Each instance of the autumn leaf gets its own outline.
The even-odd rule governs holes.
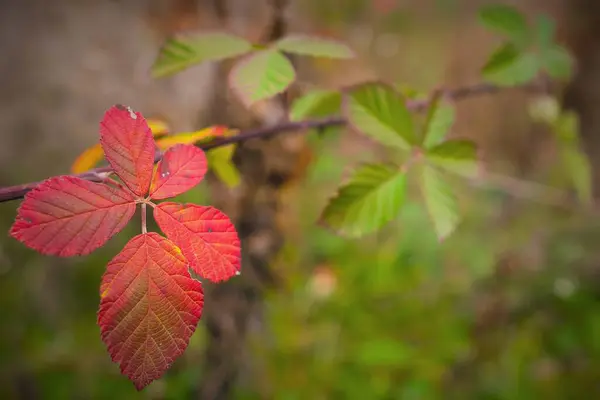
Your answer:
[[[225,214],[213,207],[190,204],[181,204],[170,202],[164,202],[154,207],[154,217],[160,228],[168,238],[180,247],[184,255],[189,261],[193,270],[201,276],[214,282],[226,280],[239,273],[241,266],[241,254],[240,241],[234,226],[230,220]]]
[[[201,316],[203,307],[203,293],[201,283],[191,278],[187,268],[187,261],[175,244],[154,232],[136,236],[128,242],[124,248],[108,265],[100,286],[101,301],[98,313],[98,323],[101,329],[101,337],[107,347],[113,361],[120,365],[121,372],[132,380],[136,388],[140,390],[156,379],[160,378],[171,365],[185,350]]]
[[[102,246],[113,236],[124,228],[135,212],[134,197],[128,192],[119,188],[93,182],[70,176],[60,176],[46,180],[27,194],[18,211],[17,218],[10,231],[13,237],[42,254],[64,256],[85,255]]]
[[[153,199],[163,199],[176,196],[187,191],[195,186],[202,181],[207,170],[207,160],[203,150],[193,145],[188,145],[180,144],[168,149],[158,164],[153,179],[150,190],[150,197]]]
[[[113,169],[132,192],[138,196],[144,196],[148,191],[153,171],[154,157],[156,146],[149,127],[141,113],[136,112],[125,106],[118,105],[110,108],[106,113],[100,125],[100,142],[102,146],[107,160]]]
[[[192,144],[212,138],[224,136],[227,131],[228,133],[228,128],[224,126],[219,125],[213,126],[192,132],[176,133],[178,134],[167,135],[157,139],[157,145],[161,150],[165,150],[177,144]]]

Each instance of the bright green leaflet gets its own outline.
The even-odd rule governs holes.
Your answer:
[[[174,38],[167,41],[161,49],[159,54],[152,68],[152,73],[155,78],[167,76],[183,70],[193,65],[208,61],[215,61],[242,55],[252,50],[252,44],[244,39],[230,34],[218,32],[213,32],[193,36],[191,35]]]
[[[431,166],[423,165],[420,174],[420,185],[425,204],[437,235],[440,240],[442,240],[449,236],[456,228],[459,222],[459,216],[457,200],[452,188],[446,181],[440,172]]]
[[[450,104],[445,103],[440,99],[438,99],[431,103],[424,129],[423,148],[429,148],[442,142],[445,138],[448,132],[454,123],[456,116],[454,107]]]
[[[274,44],[274,47],[282,51],[303,55],[318,57],[336,58],[343,59],[353,58],[354,54],[350,48],[344,44],[333,40],[296,34],[285,37]]]
[[[397,165],[383,164],[366,164],[356,171],[348,183],[340,188],[337,195],[330,201],[323,212],[321,219],[328,225],[338,232],[347,236],[356,237],[375,231],[391,221],[397,216],[405,201],[407,185],[406,175]]]
[[[488,5],[480,8],[479,15],[480,22],[485,26],[490,29],[507,36],[517,44],[522,45],[526,43],[528,38],[528,24],[523,14],[513,7],[502,5]]]
[[[209,166],[221,181],[231,188],[237,186],[241,180],[239,171],[231,159],[232,155],[235,150],[235,145],[229,145],[223,147],[214,149],[206,153]]]
[[[365,84],[351,91],[347,96],[344,109],[346,115],[352,125],[365,134],[385,145],[408,151],[416,142],[412,118],[403,98],[392,88],[382,84]]]
[[[431,148],[425,152],[427,161],[436,166],[449,172],[457,174],[466,177],[474,177],[479,173],[480,168],[477,156],[477,147],[472,141],[464,140],[449,140]]]
[[[325,117],[339,112],[341,105],[341,95],[338,91],[324,90],[314,90],[295,100],[292,105],[290,113],[290,121],[299,121],[311,117]]]
[[[533,79],[537,75],[540,66],[538,60],[534,54],[520,51],[513,43],[505,43],[493,52],[488,61],[482,69],[482,74],[485,80],[503,86],[511,86],[523,84]]]
[[[286,56],[279,52],[274,50],[264,50],[253,53],[237,63],[230,73],[229,82],[231,87],[245,104],[249,106],[261,100],[267,99],[276,95],[284,91],[295,80],[295,71],[291,63]]]
[[[562,47],[558,45],[554,45],[546,50],[542,51],[541,56],[543,66],[550,76],[556,79],[566,79],[571,76],[573,67],[573,61],[571,55]]]

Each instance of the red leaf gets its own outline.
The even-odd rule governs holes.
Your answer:
[[[162,231],[181,248],[184,255],[190,261],[192,269],[201,276],[215,282],[228,279],[239,272],[241,268],[241,252],[240,241],[234,226],[228,217],[220,211],[212,207],[165,202],[156,206],[154,210],[154,217]]]
[[[137,235],[129,241],[121,252],[108,265],[100,287],[101,300],[98,316],[102,339],[105,343],[113,361],[120,365],[121,372],[132,380],[135,386],[139,390],[160,377],[185,350],[201,316],[203,305],[203,292],[200,282],[191,278],[186,260],[177,246],[155,232]]]
[[[100,142],[105,153],[105,157],[111,166],[129,189],[136,195],[140,197],[145,196],[149,188],[153,170],[154,156],[156,146],[150,129],[144,117],[138,112],[134,112],[128,107],[117,105],[110,108],[105,114],[100,124]]]
[[[180,144],[172,147],[167,150],[158,164],[150,189],[150,194],[152,199],[163,199],[176,196],[187,191],[201,182],[207,170],[207,160],[203,150],[193,145],[188,145]]]
[[[96,183],[70,176],[59,176],[44,181],[25,196],[10,232],[13,237],[43,254],[63,256],[85,255],[90,253],[107,242],[110,238],[123,229],[135,212],[134,198],[130,193],[118,188]]]

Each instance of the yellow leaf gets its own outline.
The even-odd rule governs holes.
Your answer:
[[[167,123],[163,120],[150,118],[146,120],[154,136],[156,136],[166,134],[169,132],[169,127]]]
[[[164,136],[158,139],[157,140],[157,146],[163,151],[177,144],[193,144],[208,139],[221,136],[229,136],[228,132],[233,132],[222,126],[212,126],[198,131],[182,133]]]

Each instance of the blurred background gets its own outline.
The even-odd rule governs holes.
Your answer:
[[[243,275],[219,286],[206,284],[205,312],[186,352],[163,377],[139,393],[110,359],[96,325],[100,278],[107,263],[139,229],[137,221],[90,256],[65,259],[41,256],[6,235],[0,237],[0,399],[567,399],[600,398],[600,219],[583,210],[551,207],[540,196],[528,198],[502,190],[463,190],[464,221],[454,235],[440,245],[419,203],[408,204],[399,219],[379,233],[359,240],[346,240],[317,225],[317,217],[338,184],[357,163],[381,157],[382,150],[356,132],[341,128],[326,130],[323,135],[288,135],[245,143],[235,154],[244,181],[232,190],[212,177],[178,200],[218,206],[233,218],[243,240]],[[459,87],[480,81],[479,70],[500,38],[487,32],[477,22],[477,10],[486,0],[103,0],[3,0],[0,15],[0,138],[0,187],[67,173],[77,154],[98,140],[98,124],[105,110],[115,103],[127,104],[147,116],[164,118],[176,132],[220,123],[242,129],[278,122],[283,110],[277,100],[246,111],[229,92],[224,79],[230,64],[205,64],[155,82],[148,71],[164,38],[178,30],[227,29],[254,41],[265,41],[289,32],[313,33],[343,40],[358,52],[358,60],[346,62],[296,60],[300,76],[291,96],[316,88],[337,88],[377,78],[422,92],[441,87]],[[528,108],[533,95],[509,89],[499,94],[461,100],[452,135],[474,139],[482,148],[490,171],[559,187],[563,183],[548,127],[532,121]],[[575,78],[555,95],[565,107],[578,112],[580,133],[594,169],[594,191],[600,193],[600,2],[592,0],[522,0],[510,2],[531,17],[544,12],[557,21],[560,41],[566,44],[578,61]],[[0,203],[0,231],[9,232],[19,201]]]

